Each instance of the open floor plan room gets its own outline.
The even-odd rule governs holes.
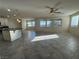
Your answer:
[[[79,1],[77,0],[45,0],[0,0],[0,59],[79,59],[79,9],[78,4],[79,6]]]

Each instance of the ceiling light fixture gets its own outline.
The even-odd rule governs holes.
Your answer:
[[[16,22],[21,23],[21,20],[19,19],[16,20],[18,21]]]
[[[9,13],[11,10],[11,9],[7,9]]]

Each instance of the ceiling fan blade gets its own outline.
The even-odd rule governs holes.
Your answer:
[[[61,1],[60,1],[56,3],[53,8],[54,8],[58,7],[61,3]]]
[[[60,9],[58,8],[56,9],[54,9],[54,11],[58,11]]]
[[[53,12],[56,13],[64,14],[65,13],[59,12]]]
[[[48,6],[47,6],[44,8],[52,8]]]
[[[55,8],[54,11],[58,11],[59,9],[63,9],[63,7],[58,7],[60,8]]]
[[[62,13],[60,12],[53,12],[56,13]]]

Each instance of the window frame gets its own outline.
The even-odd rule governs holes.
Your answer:
[[[26,20],[26,24],[27,28],[35,27],[35,21],[36,20]],[[28,26],[28,22],[31,22],[31,26]],[[34,23],[34,24],[32,23],[33,21]]]
[[[39,23],[39,26],[42,27],[47,27],[47,21],[43,19],[41,19]],[[43,25],[41,25],[41,21],[45,22],[45,24]]]
[[[79,15],[76,15],[72,16],[71,15],[70,26],[72,28],[79,28]],[[78,25],[77,26],[73,26],[71,25],[72,21],[72,19],[73,17],[77,17],[78,16]]]

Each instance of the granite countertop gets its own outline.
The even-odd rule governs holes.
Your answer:
[[[23,29],[21,28],[10,28],[7,26],[5,26],[1,25],[0,28],[0,30],[4,31],[8,30],[9,31],[21,30]]]
[[[22,28],[4,28],[1,30],[6,31],[6,30],[9,31],[13,31],[18,30],[22,30]]]

